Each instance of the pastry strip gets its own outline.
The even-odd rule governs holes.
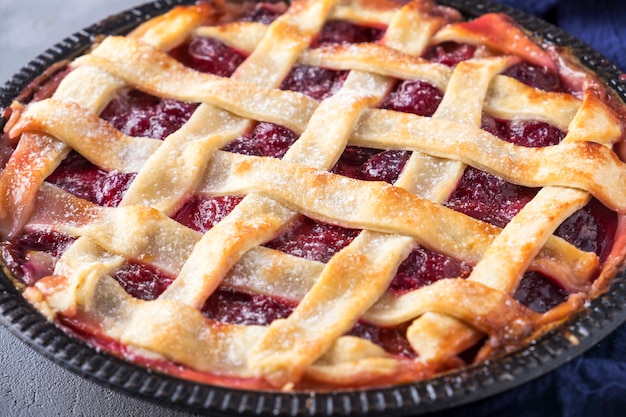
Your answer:
[[[75,236],[85,236],[122,259],[135,259],[154,266],[167,275],[174,277],[178,275],[188,252],[203,235],[189,229],[149,208],[131,207],[120,209],[105,208],[86,202],[51,185],[43,185],[38,198],[39,206],[47,209],[35,212],[27,228],[32,231],[55,223],[55,230]],[[296,301],[301,300],[315,283],[325,266],[321,263],[310,261],[258,246],[246,253],[225,279],[223,285],[244,291],[272,295]],[[550,252],[550,243],[542,250],[550,256],[546,257],[541,254],[533,261],[550,263],[553,256],[556,260],[552,261],[557,264],[554,268],[548,269],[548,273],[556,270],[569,269],[579,273],[584,269],[588,278],[595,270],[594,256],[576,249],[558,239],[554,239],[554,251],[571,248],[571,256],[565,256],[565,261]],[[391,307],[384,302],[388,297],[378,302],[375,310],[386,310],[391,312]],[[150,222],[144,220],[140,230],[136,218],[151,217]],[[378,323],[378,319],[372,311],[367,315],[369,321]],[[588,267],[581,265],[580,258],[589,257]],[[159,253],[173,255],[165,258],[158,257]],[[69,255],[62,258],[67,263],[73,257]],[[142,252],[153,254],[150,258],[142,256]],[[125,245],[114,245],[114,241],[123,241]],[[340,183],[340,189],[346,188]],[[141,239],[137,236],[149,236]]]
[[[294,334],[299,335],[297,329],[304,323],[310,325],[310,320],[299,318],[300,306],[288,319],[271,325],[276,331],[265,338],[258,349],[253,352],[252,360],[258,361],[255,366],[261,367],[271,383],[278,386],[286,382],[296,379],[316,352],[323,350],[311,340],[297,340],[289,338]],[[461,117],[468,123],[479,124],[483,98],[485,94],[491,78],[512,62],[506,58],[491,60],[475,67],[470,61],[458,64],[449,83],[445,96],[434,117],[442,118]],[[446,194],[450,193],[445,189],[452,187],[456,177],[460,177],[463,170],[462,163],[448,163],[446,179],[449,185],[441,190]],[[316,285],[300,305],[305,311],[309,297],[316,301],[311,304],[324,304],[323,292],[315,290],[319,287]],[[401,187],[412,187],[414,175],[401,175],[397,183]],[[473,100],[461,110],[456,104],[460,95],[467,97],[469,92]],[[269,340],[294,340],[288,347],[278,349]],[[348,326],[335,327],[331,330],[329,326],[324,329],[318,329],[317,333],[348,331]],[[342,259],[343,253],[349,253],[354,242],[335,256],[329,265],[337,258]],[[390,265],[388,274],[379,273],[380,277],[391,276],[399,264],[398,262],[394,265]],[[360,238],[369,239],[375,235],[365,230],[356,241],[360,243]],[[408,253],[411,241],[398,242]],[[325,269],[318,283],[320,289],[329,285],[323,286]],[[357,252],[361,259],[367,260],[368,256],[366,252]],[[357,300],[343,303],[344,307],[352,304]],[[394,26],[389,26],[388,32],[394,33]],[[410,160],[407,165],[412,166],[414,161]],[[358,305],[363,305],[364,300],[359,300]],[[400,16],[406,8],[398,12]],[[315,315],[310,313],[306,317],[311,317]],[[318,343],[323,339],[317,338]]]
[[[207,232],[188,260],[187,265],[162,297],[173,298],[194,305],[202,304],[222,280],[225,274],[243,254],[255,246],[268,241],[278,235],[282,228],[295,217],[296,213],[255,194],[249,194],[225,219]],[[350,88],[351,81],[347,80],[344,89],[320,105],[302,136],[291,147],[283,160],[294,160],[298,163],[326,168],[333,165],[345,146],[345,140],[350,134],[363,109],[369,106],[374,98],[358,92],[353,93]],[[370,80],[382,92],[386,91],[387,87],[374,76]],[[224,240],[219,236],[231,236],[230,229],[235,233],[241,233],[240,237],[246,239]],[[262,229],[253,229],[255,224],[265,225],[271,217],[273,226]],[[338,104],[343,109],[342,118],[338,118],[336,110]],[[327,152],[321,154],[317,151],[319,147],[324,147]],[[207,253],[214,254],[210,258]],[[361,76],[355,73],[354,77]]]
[[[323,270],[317,282],[306,295],[292,314],[286,319],[273,322],[270,326],[268,333],[257,345],[250,355],[249,362],[252,367],[261,370],[268,382],[275,386],[282,386],[297,381],[313,361],[329,349],[332,341],[351,328],[359,317],[378,300],[393,277],[401,261],[408,255],[414,243],[413,239],[397,236],[387,236],[365,230],[345,248],[333,256]],[[387,30],[388,35],[392,37],[406,30],[409,16],[413,17],[414,10],[407,6],[398,11]],[[317,306],[324,306],[324,310],[342,311],[342,314],[322,315],[332,320],[319,321],[321,311]],[[380,246],[379,256],[373,256],[371,246]],[[423,30],[432,31],[433,25],[424,25]],[[337,276],[342,278],[341,285],[337,285]],[[350,209],[342,210],[342,214],[350,213]],[[338,286],[339,291],[327,290]],[[345,91],[345,84],[338,95]],[[387,83],[390,87],[392,80],[388,79]],[[352,71],[348,79],[356,73]],[[347,134],[343,142],[348,138],[351,134]],[[425,43],[417,48],[425,47]],[[401,19],[406,14],[407,19]],[[281,343],[275,344],[278,339]]]
[[[50,137],[43,137],[27,134],[22,137],[15,152],[0,175],[0,232],[5,236],[12,236],[19,231],[30,214],[37,189],[44,180],[59,164],[71,149]],[[124,85],[121,81],[101,70],[95,68],[83,67],[70,72],[61,83],[54,95],[56,99],[73,101],[95,112],[99,113],[113,96]],[[198,26],[204,22],[210,6],[204,6],[174,9],[156,21],[151,22],[144,32],[136,32],[139,37],[144,33],[157,48],[165,48],[186,37]],[[37,160],[38,165],[30,165],[24,162]]]
[[[242,326],[227,324],[215,325],[194,308],[168,300],[143,301],[131,297],[112,279],[105,273],[77,288],[77,299],[90,306],[89,315],[100,319],[100,329],[103,333],[120,341],[158,354],[170,360],[202,371],[229,376],[252,378],[259,375],[248,367],[242,359],[247,356],[247,351],[267,332],[267,328],[256,326]],[[529,334],[542,317],[500,293],[476,283],[453,279],[442,281],[431,287],[426,287],[414,294],[414,301],[425,311],[446,311],[458,317],[462,317],[491,336],[493,345],[504,348],[517,342]],[[398,366],[396,361],[366,341],[359,341],[360,348],[365,351],[341,360],[342,347],[349,353],[351,341],[341,337],[336,342],[328,354],[338,357],[330,364],[328,356],[321,359],[319,365],[327,369],[316,370],[317,364],[312,365],[312,375],[322,377],[334,373],[327,368],[337,367],[341,369],[346,362],[354,366],[369,362],[376,376],[388,374]],[[103,272],[110,271],[117,261],[113,258],[108,262],[99,246],[93,244],[87,239],[81,239],[79,249],[83,255],[74,259],[74,265],[67,265],[70,276],[92,270]],[[485,298],[485,303],[481,305],[458,302],[479,292]],[[517,317],[517,326],[509,332],[502,332],[501,321],[506,322],[511,317]],[[43,280],[36,285],[45,293],[52,280]],[[188,326],[177,326],[171,317],[183,320]],[[112,313],[116,317],[115,321],[108,319]],[[195,352],[207,352],[201,356]],[[59,269],[64,269],[65,265],[61,264]],[[386,364],[381,368],[381,362]]]
[[[623,164],[609,147],[594,145],[582,140],[567,140],[558,145],[542,148],[526,148],[507,143],[480,129],[473,130],[458,123],[381,110],[369,110],[363,115],[349,144],[385,149],[393,148],[418,151],[451,159],[457,159],[515,183],[535,187],[553,185],[576,187],[589,192],[609,206],[621,211],[626,204],[626,196],[620,184],[624,181]],[[133,172],[158,148],[160,142],[142,138],[130,138],[99,120],[94,114],[71,103],[61,104],[45,101],[31,105],[11,131],[13,137],[24,131],[43,131],[60,138],[83,152],[88,159],[105,169]],[[227,113],[211,110],[210,114],[203,112],[193,116],[190,124],[175,135],[185,142],[192,133],[197,147],[202,147],[205,141],[200,129],[206,129],[205,137],[214,136],[214,149],[221,147],[230,138],[241,132],[241,128],[232,130],[235,125],[226,123],[226,130],[220,133],[206,120],[230,120]],[[610,143],[620,136],[620,131],[609,126],[614,115],[604,106],[600,107],[595,98],[588,97],[582,114],[576,118],[577,125],[581,119],[592,117],[587,107],[592,105],[596,128],[585,136]],[[172,192],[180,183],[159,186]],[[136,149],[131,154],[125,151],[126,145],[132,142]],[[211,154],[205,150],[199,153],[197,148],[190,148],[189,153]],[[54,111],[55,120],[43,122]],[[194,164],[201,167],[207,163],[205,159]],[[82,128],[89,128],[87,136],[80,133]],[[163,159],[158,159],[158,166],[166,166]],[[577,129],[567,136],[580,135]],[[475,143],[475,138],[479,138],[480,145]],[[555,161],[563,161],[559,167]]]
[[[458,160],[514,183],[531,187],[537,187],[550,185],[577,188],[587,191],[604,203],[607,207],[620,212],[626,211],[626,192],[621,185],[626,181],[625,165],[610,148],[588,141],[564,142],[558,145],[541,148],[520,147],[501,140],[478,128],[474,129],[453,121],[435,120],[397,112],[384,114],[379,111],[368,111],[363,117],[350,143],[360,146],[388,149],[415,149],[430,155]],[[620,131],[613,128],[608,131],[597,129],[605,139],[619,137]]]
[[[48,185],[40,185],[37,201],[52,201],[50,213],[34,212],[28,228],[68,210],[68,216],[56,223],[59,230],[81,237],[59,261],[54,276],[42,280],[29,296],[49,314],[88,315],[98,320],[106,334],[126,344],[153,351],[173,361],[207,371],[247,377],[263,377],[279,387],[296,381],[303,375],[330,382],[358,384],[356,369],[366,369],[374,379],[397,371],[399,362],[363,339],[340,337],[384,292],[396,268],[417,240],[425,245],[454,245],[456,238],[433,236],[417,220],[435,210],[446,222],[467,224],[487,239],[475,254],[469,246],[464,253],[478,263],[472,280],[448,279],[396,299],[387,294],[366,315],[372,321],[392,325],[420,316],[409,333],[434,314],[445,313],[438,331],[424,333],[425,339],[437,341],[447,323],[462,323],[458,329],[470,339],[488,333],[490,349],[513,347],[540,327],[579,307],[583,299],[572,294],[566,304],[543,316],[533,313],[506,295],[527,266],[544,271],[564,265],[575,271],[571,288],[584,288],[598,259],[593,253],[582,256],[583,266],[571,261],[581,252],[551,235],[549,230],[590,197],[583,191],[547,187],[494,239],[499,229],[420,200],[409,192],[441,202],[445,199],[464,170],[464,160],[445,144],[421,144],[438,138],[427,129],[464,125],[478,126],[482,109],[499,118],[515,113],[517,103],[493,91],[495,87],[520,94],[532,110],[518,117],[534,118],[555,102],[567,101],[553,119],[555,127],[570,126],[567,141],[583,141],[594,135],[606,146],[622,133],[608,127],[616,118],[589,105],[598,97],[587,94],[581,108],[578,99],[564,100],[560,95],[537,92],[497,73],[516,61],[505,57],[469,61],[459,64],[451,74],[438,65],[423,65],[407,56],[420,53],[444,19],[416,1],[396,13],[382,13],[391,24],[384,42],[408,55],[385,51],[381,45],[364,45],[304,51],[328,16],[356,16],[362,5],[357,1],[336,6],[334,1],[303,0],[251,42],[260,45],[229,80],[188,71],[182,77],[169,79],[149,72],[145,80],[133,77],[116,48],[122,41],[113,37],[85,59],[74,74],[107,74],[89,63],[112,71],[106,83],[94,84],[99,97],[88,98],[89,105],[67,103],[63,109],[89,116],[80,126],[98,126],[81,144],[72,126],[38,124],[37,113],[53,102],[32,105],[14,131],[46,130],[75,143],[96,161],[98,146],[127,141],[139,146],[138,155],[125,155],[109,164],[130,171],[142,168],[118,209],[103,209],[72,198]],[[399,115],[372,109],[391,85],[386,75],[352,71],[339,93],[320,105],[302,95],[254,86],[268,73],[275,88],[295,62],[326,62],[339,68],[362,70],[363,61],[353,56],[357,48],[370,59],[397,57],[397,71],[447,88],[442,104],[423,132],[408,136],[401,148],[416,150],[395,187],[346,179],[324,172],[334,164],[347,143],[358,143],[358,135],[350,139],[355,124],[369,132],[387,128],[377,120],[377,115]],[[162,142],[126,137],[93,117],[126,82],[152,93],[203,103],[181,130]],[[197,310],[224,278],[224,284],[242,288],[274,286],[302,303],[289,319],[276,321],[269,329],[214,324]],[[294,208],[315,218],[343,225],[369,228],[324,266],[257,247],[280,232],[296,215]],[[225,220],[203,236],[166,217],[208,177],[206,191],[222,193],[251,193]],[[216,150],[245,131],[253,123],[246,118],[279,122],[303,134],[282,161],[226,154]],[[179,276],[161,298],[153,301],[134,300],[109,276],[126,260],[143,262]],[[575,156],[577,152],[613,163],[613,173],[623,169],[608,150],[592,144],[565,144],[523,155],[531,173],[551,185],[555,175],[546,171],[536,155]],[[259,276],[282,270],[281,263],[304,268],[306,279],[296,285],[260,279],[250,284],[257,256],[267,252],[277,261]],[[188,31],[163,32],[158,19],[135,32],[166,50],[187,39]],[[178,64],[157,49],[132,41],[124,43],[136,52],[145,55],[145,69],[165,72]],[[28,139],[19,154],[23,161],[37,150],[53,149],[41,172],[55,168],[66,146],[48,137],[52,145]],[[525,230],[523,218],[546,213],[545,194],[559,198],[558,214]],[[375,208],[397,201],[410,204],[397,212],[412,214],[397,227]],[[515,263],[513,252],[501,260],[492,254],[497,246],[521,246],[537,255]],[[470,158],[477,165],[495,155],[509,156],[507,146],[486,135],[496,150],[484,158],[475,151]],[[496,264],[506,268],[506,277],[492,282],[477,278]],[[490,165],[506,170],[513,181],[532,181],[506,164],[491,160]],[[404,37],[403,30],[416,23],[423,27],[423,36]],[[475,293],[485,297],[485,305],[472,306],[461,301]],[[328,192],[325,201],[307,187],[315,183]],[[330,315],[319,321],[320,310],[344,312],[338,320]],[[601,195],[612,187],[609,179],[591,191]],[[190,326],[181,330],[172,319],[175,311]],[[462,24],[449,26],[442,36],[470,27]],[[172,178],[154,176],[164,167],[172,168]],[[75,88],[62,83],[55,100]],[[222,99],[211,92],[216,86],[231,94]],[[613,206],[622,213],[625,198],[618,196]],[[246,93],[266,100],[250,106]],[[408,121],[418,128],[425,118],[409,116]],[[229,174],[213,175],[212,168],[227,167]],[[178,257],[170,262],[171,254],[192,252],[191,258]],[[286,181],[301,186],[295,190],[281,189]],[[472,99],[468,106],[457,105],[468,93]],[[293,357],[295,366],[285,367],[284,357]],[[281,116],[271,105],[293,112]],[[593,120],[594,129],[586,129],[583,119]],[[583,180],[581,187],[593,188],[592,181]],[[263,53],[282,45],[278,54]],[[201,358],[191,352],[195,350],[209,353]],[[577,167],[569,166],[569,176],[575,176]],[[176,164],[179,157],[189,161],[188,165]],[[282,340],[278,349],[267,341]],[[156,320],[147,330],[147,316]],[[207,176],[202,176],[205,165],[211,166]],[[322,330],[312,337],[306,330]],[[495,49],[502,46],[482,39]],[[439,297],[443,288],[450,299]],[[350,194],[353,189],[371,194]],[[122,318],[114,324],[111,314]],[[444,162],[439,156],[458,160]],[[123,244],[113,244],[124,235]],[[446,354],[456,353],[454,345]]]
[[[583,207],[589,200],[589,195],[583,191],[573,189],[546,186],[542,189],[512,220],[494,240],[493,244],[473,270],[468,280],[477,281],[508,294],[513,294],[523,273],[535,255],[560,224],[575,211]],[[480,337],[477,333],[467,332],[468,328],[464,324],[454,320],[448,320],[443,323],[426,315],[412,323],[407,332],[407,337],[415,349],[425,361],[444,362],[447,357],[458,353],[470,346]],[[621,132],[613,127],[616,116],[598,100],[594,94],[586,94],[582,105],[571,123],[568,134],[559,146],[576,143],[582,138],[606,144],[607,148],[598,144],[601,149],[609,149],[610,144],[621,137]],[[587,123],[590,119],[596,121],[589,128]],[[588,286],[580,285],[579,290],[588,290]]]
[[[269,87],[261,87],[245,81],[221,77],[207,73],[200,73],[186,67],[163,52],[148,45],[129,38],[119,37],[109,37],[96,49],[90,54],[77,59],[77,65],[95,65],[112,74],[139,89],[156,96],[167,97],[187,102],[203,102],[214,105],[244,118],[275,123],[285,126],[299,134],[318,105],[316,101],[302,94],[289,91],[284,91]]]

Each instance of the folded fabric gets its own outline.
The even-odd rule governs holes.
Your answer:
[[[552,372],[514,389],[487,399],[430,415],[428,417],[465,417],[469,416],[528,417],[587,417],[591,416],[614,417],[626,415],[626,350],[626,326],[623,326],[586,353]]]
[[[626,70],[626,1],[619,0],[498,0],[498,2],[518,9],[539,17],[561,28],[591,46],[603,55],[624,72]]]

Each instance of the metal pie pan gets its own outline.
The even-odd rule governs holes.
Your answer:
[[[6,274],[0,270],[0,322],[12,333],[41,354],[78,375],[123,393],[179,409],[218,416],[248,415],[253,416],[413,416],[450,408],[480,400],[511,389],[549,372],[581,354],[608,335],[626,320],[626,271],[620,272],[614,279],[609,291],[592,301],[586,308],[552,331],[529,345],[511,354],[431,379],[387,388],[325,392],[295,392],[291,393],[241,390],[203,384],[164,375],[128,362],[98,350],[66,333],[44,317],[22,297]],[[176,5],[195,3],[189,0],[162,0],[147,4],[110,17],[75,34],[53,46],[30,62],[0,88],[0,108],[5,108],[30,85],[41,77],[51,65],[84,53],[98,35],[125,34],[143,21],[163,13]],[[511,16],[535,36],[557,46],[568,48],[571,53],[615,90],[622,100],[626,101],[626,82],[620,80],[620,70],[590,47],[560,29],[532,16],[503,5],[481,0],[438,0],[443,4],[455,7],[470,18],[489,12],[502,12]],[[0,118],[0,129],[7,121]]]

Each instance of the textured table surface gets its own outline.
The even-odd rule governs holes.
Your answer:
[[[36,353],[0,325],[0,416],[47,416],[155,416],[188,416],[192,414],[166,408],[113,391],[77,376]],[[78,0],[0,0],[0,82],[3,82],[46,48],[77,31],[111,14],[130,8],[144,2],[133,0],[83,1]]]

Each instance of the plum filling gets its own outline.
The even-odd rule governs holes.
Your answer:
[[[537,190],[515,185],[469,166],[445,206],[503,228],[535,195]],[[157,98],[136,90],[128,89],[118,94],[104,110],[100,116],[127,135],[163,139],[180,128],[191,116],[198,105]],[[72,194],[102,206],[117,206],[134,178],[134,173],[105,172],[73,151],[47,180]],[[50,273],[53,263],[75,239],[53,231],[39,231],[22,235],[1,246],[2,255],[17,277],[29,286]],[[313,261],[326,262],[355,238],[359,232],[301,217],[282,234],[265,245],[270,248]],[[202,311],[205,316],[217,321],[250,325],[267,325],[276,319],[288,317],[296,306],[293,301],[219,288],[207,301]],[[471,273],[472,265],[417,246],[403,261],[389,287],[390,292],[399,295],[447,278],[466,277]],[[615,214],[593,199],[590,204],[570,217],[555,233],[581,249],[597,253],[603,261],[607,257],[617,225]],[[410,152],[394,150],[385,151],[348,146],[332,169],[334,173],[362,180],[392,183],[397,180],[410,156]],[[229,77],[245,59],[245,55],[214,39],[195,37],[169,54],[191,69]],[[225,146],[226,151],[252,155],[281,158],[297,138],[297,134],[282,126],[259,121],[249,132]],[[558,144],[566,134],[552,126],[536,121],[506,121],[483,115],[482,128],[502,139],[521,146],[542,147]],[[181,224],[203,233],[209,230],[232,211],[243,197],[237,196],[190,196],[172,217]],[[431,117],[444,96],[437,88],[422,81],[399,81],[381,103],[380,108]],[[340,89],[349,73],[296,64],[279,88],[301,92],[319,101],[329,97]],[[174,281],[172,277],[147,265],[129,260],[113,276],[129,294],[139,299],[154,300]],[[549,278],[533,271],[524,275],[515,297],[535,311],[545,311],[566,299],[568,294]],[[331,21],[326,24],[311,47],[321,47],[331,44],[377,42],[385,32],[377,28],[359,26],[343,21]],[[413,357],[414,353],[404,336],[404,327],[385,329],[358,322],[350,333],[367,339],[400,356]],[[508,70],[507,74],[529,85],[550,91],[561,91],[559,76],[527,64],[519,64]],[[422,55],[429,60],[451,66],[474,56],[476,48],[469,45],[447,43],[431,47]],[[241,20],[269,23],[282,13],[276,6],[263,5],[255,8]]]

